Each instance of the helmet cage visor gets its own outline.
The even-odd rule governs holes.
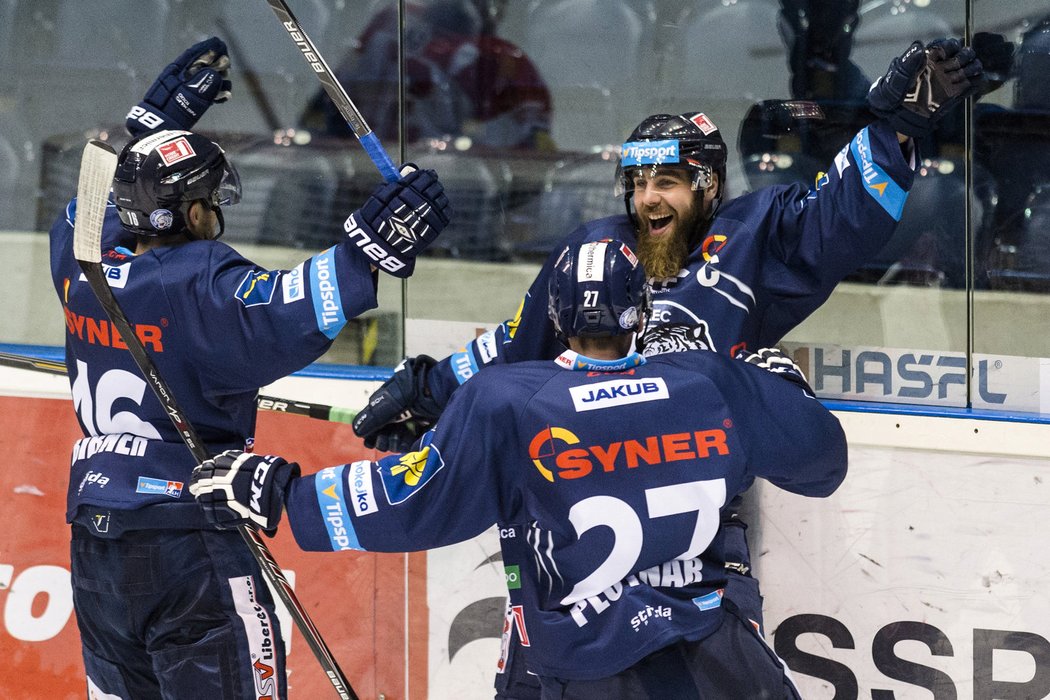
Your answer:
[[[225,206],[237,204],[241,199],[242,190],[239,174],[235,167],[226,159],[224,166],[222,177],[217,188],[212,193],[210,201],[213,206]]]
[[[188,211],[192,202],[199,201],[218,213],[220,206],[237,203],[242,196],[239,174],[218,145],[203,136],[186,131],[169,130],[146,134],[128,143],[120,155],[113,181],[113,198],[124,227],[139,236],[162,236],[184,233]]]
[[[695,157],[695,153],[703,147],[694,139],[666,139],[656,140],[627,141],[622,146],[615,181],[615,196],[633,193],[635,177],[647,172],[650,179],[655,177],[660,167],[673,167],[691,169],[693,173],[691,186],[694,191],[707,188],[713,181],[713,168]]]
[[[241,186],[239,174],[235,167],[220,153],[222,171],[216,179],[215,160],[190,172],[173,172],[159,181],[158,200],[168,203],[181,202],[189,202],[199,199],[207,201],[213,207],[237,204],[241,197]]]
[[[619,164],[617,170],[614,193],[617,197],[628,196],[633,196],[636,185],[640,180],[651,180],[657,177],[661,169],[687,170],[690,177],[690,189],[695,192],[707,189],[714,183],[713,170],[709,165],[690,160],[680,164],[671,164],[644,166],[633,166],[626,168]]]

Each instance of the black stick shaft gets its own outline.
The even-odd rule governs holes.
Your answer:
[[[265,0],[268,4],[313,71],[326,92],[386,181],[393,182],[399,179],[398,170],[371,129],[307,34],[301,27],[285,0]]]

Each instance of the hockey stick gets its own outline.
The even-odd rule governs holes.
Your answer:
[[[62,362],[55,361],[42,358],[13,354],[4,352],[0,352],[0,365],[16,368],[44,372],[49,374],[66,376],[67,372],[66,365]]]
[[[101,260],[101,239],[106,202],[116,167],[117,155],[108,144],[92,139],[84,148],[78,183],[77,197],[78,209],[74,229],[74,255],[92,290],[124,341],[132,357],[166,411],[174,426],[198,463],[207,460],[210,456],[130,324],[107,282]],[[257,531],[246,525],[240,525],[238,529],[264,575],[286,606],[293,619],[342,700],[359,700],[305,610],[299,602],[285,576]]]
[[[359,410],[349,408],[263,395],[259,395],[256,399],[257,406],[261,410],[301,415],[325,421],[352,424]],[[0,366],[44,372],[49,374],[66,376],[67,371],[66,365],[62,362],[24,355],[14,354],[0,351]]]
[[[370,128],[313,43],[300,26],[297,20],[284,0],[265,0],[269,5],[312,69],[325,90],[371,159],[387,182],[395,182],[400,177],[397,169]]]
[[[306,416],[325,421],[352,424],[358,412],[356,409],[286,399],[263,395],[258,395],[257,400],[258,409]]]

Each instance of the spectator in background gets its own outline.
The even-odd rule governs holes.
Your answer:
[[[505,8],[505,0],[433,0],[429,2],[408,2],[404,11],[405,91],[404,139],[406,143],[464,137],[470,140],[456,145],[460,148],[472,146],[501,149],[553,150],[550,134],[551,98],[547,87],[533,63],[517,46],[495,34]],[[378,12],[358,38],[356,49],[335,71],[340,82],[365,106],[365,117],[380,139],[395,141],[401,135],[399,126],[398,51],[399,26],[396,8],[391,7]],[[302,127],[349,138],[353,134],[323,90],[310,103],[301,118]]]
[[[864,99],[871,81],[851,58],[858,27],[861,23],[858,0],[780,0],[778,26],[787,50],[792,100],[767,100],[754,104],[741,123],[739,145],[743,169],[753,191],[771,184],[798,182],[811,185],[835,154],[839,144],[873,118]],[[931,131],[915,138],[920,166],[911,195],[916,205],[909,207],[891,241],[848,280],[881,284],[904,284],[961,288],[966,284],[967,189],[963,165],[967,110],[953,110]],[[977,99],[1002,85],[1012,59],[1013,45],[997,34],[977,32],[969,42],[986,71],[976,95]],[[992,209],[994,184],[983,167],[973,170],[974,204],[968,216],[984,251],[996,247],[981,230]],[[978,267],[989,253],[977,251]],[[996,219],[1004,210],[1001,196]],[[998,147],[988,148],[993,161]],[[1007,177],[1016,180],[1027,177],[1015,174]],[[976,283],[984,284],[980,273]]]
[[[870,81],[850,58],[856,29],[859,23],[859,0],[781,0],[781,8],[778,18],[778,28],[788,50],[791,94],[795,99],[844,101],[864,105]]]

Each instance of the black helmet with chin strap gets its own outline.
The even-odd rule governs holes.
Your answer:
[[[124,228],[137,235],[155,237],[187,233],[187,212],[193,201],[202,200],[215,211],[220,224],[219,237],[225,228],[220,206],[237,203],[240,198],[240,181],[236,170],[227,160],[222,149],[208,138],[189,131],[164,130],[146,134],[129,142],[119,156],[113,184],[113,197]]]
[[[662,166],[683,168],[691,171],[693,191],[702,191],[712,183],[712,175],[717,175],[718,186],[712,210],[716,211],[724,192],[728,149],[717,127],[704,113],[696,112],[678,115],[660,114],[649,116],[634,129],[622,147],[616,175],[617,194],[622,193],[628,214],[633,220],[635,216],[632,200],[634,186],[633,175],[638,169]]]
[[[645,273],[635,254],[625,242],[611,238],[564,247],[555,264],[548,283],[548,313],[559,339],[567,345],[570,337],[606,337],[632,333],[644,327],[652,303]]]
[[[1048,86],[1047,71],[1050,66],[1050,15],[1038,21],[1024,34],[1015,60],[1014,67],[1017,78],[1015,84],[1014,107],[1023,109],[1050,110],[1050,86]]]

